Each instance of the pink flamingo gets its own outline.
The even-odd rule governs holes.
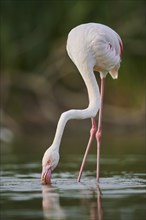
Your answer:
[[[102,24],[94,23],[86,23],[88,24],[83,24],[76,27],[71,30],[68,36],[67,43],[67,51],[69,56],[76,66],[80,73],[84,81],[87,88],[89,100],[89,104],[87,108],[82,110],[74,110],[74,109],[64,112],[61,116],[58,123],[56,133],[52,144],[46,151],[43,157],[42,162],[42,184],[50,184],[51,180],[51,174],[54,169],[57,165],[59,161],[59,150],[62,137],[65,126],[67,122],[71,119],[82,119],[91,118],[92,123],[92,127],[90,131],[90,137],[82,163],[77,181],[79,182],[82,174],[87,155],[92,141],[94,137],[96,137],[97,143],[97,183],[99,180],[99,170],[100,152],[100,148],[102,132],[102,121],[103,101],[105,77],[108,73],[112,76],[113,80],[118,78],[118,71],[120,67],[121,57],[123,47],[121,39],[119,35],[113,30],[107,26]],[[99,72],[101,80],[101,97],[100,95],[99,88],[93,71]],[[95,117],[97,113],[99,109],[99,113],[98,128],[96,125]]]

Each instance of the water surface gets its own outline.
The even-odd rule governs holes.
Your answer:
[[[77,220],[83,219],[84,220],[96,220],[111,220],[109,219],[124,220],[145,220],[145,188],[146,184],[145,173],[145,155],[139,150],[131,152],[128,150],[122,153],[115,153],[114,149],[107,150],[101,156],[101,163],[100,184],[96,184],[96,173],[95,169],[96,165],[96,157],[95,152],[90,152],[80,183],[76,182],[79,168],[82,158],[82,152],[70,154],[66,149],[62,150],[63,157],[60,162],[59,166],[53,173],[51,186],[42,186],[40,180],[41,168],[40,153],[43,150],[37,149],[28,153],[29,147],[20,149],[20,144],[19,148],[11,149],[2,152],[2,167],[1,172],[2,176],[1,181],[1,219],[21,220],[32,219],[45,219],[56,220],[60,219]],[[34,160],[30,160],[30,158],[34,158]]]

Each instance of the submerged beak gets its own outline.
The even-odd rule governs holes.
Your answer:
[[[52,169],[51,171],[51,166],[52,165],[48,164],[47,165],[43,167],[41,179],[43,185],[48,185],[46,184],[50,185],[51,183],[51,175]]]

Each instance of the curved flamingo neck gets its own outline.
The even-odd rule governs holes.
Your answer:
[[[89,104],[87,108],[82,110],[78,110],[74,109],[67,111],[63,113],[62,114],[58,122],[58,123],[55,136],[51,147],[59,151],[61,141],[64,130],[65,127],[67,122],[72,119],[83,119],[88,118],[95,117],[99,109],[100,105],[100,97],[99,88],[93,71],[86,71],[84,68],[84,74],[83,71],[80,71],[80,72],[83,79],[87,88],[89,100]]]

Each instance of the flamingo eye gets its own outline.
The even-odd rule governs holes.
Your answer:
[[[51,164],[51,160],[49,159],[47,162],[48,166],[49,165]]]

